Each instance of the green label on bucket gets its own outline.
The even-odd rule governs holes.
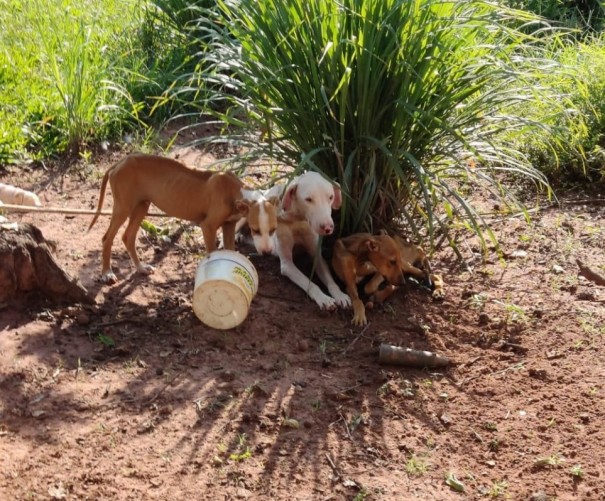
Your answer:
[[[242,277],[248,285],[251,291],[254,291],[254,284],[252,279],[249,274],[244,268],[237,266],[233,268],[233,273]]]

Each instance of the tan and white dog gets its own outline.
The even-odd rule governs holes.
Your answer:
[[[337,209],[341,206],[342,198],[340,187],[324,178],[320,173],[308,172],[299,176],[286,185],[278,185],[265,192],[265,198],[281,197],[280,212],[277,219],[277,228],[273,238],[274,244],[273,254],[279,256],[281,272],[308,294],[320,308],[330,310],[340,307],[351,307],[351,298],[341,291],[332,276],[327,263],[322,256],[318,236],[329,235],[334,231],[334,223],[331,216],[332,209]],[[294,264],[293,257],[296,246],[302,248],[313,258],[318,277],[325,285],[330,294],[326,294],[314,283]]]
[[[280,202],[278,198],[274,197],[267,199],[261,192],[255,191],[244,190],[244,194],[245,198],[244,203],[241,207],[243,217],[236,223],[236,232],[245,239],[243,230],[247,227],[246,234],[249,229],[251,243],[253,243],[257,251],[261,254],[271,254],[274,250],[274,239],[273,237],[277,227],[277,207]]]
[[[110,168],[105,174],[102,180],[97,211],[88,229],[94,225],[102,209],[106,187],[109,181],[113,197],[113,210],[109,227],[103,237],[102,281],[113,284],[118,280],[111,268],[111,250],[115,236],[124,222],[129,220],[122,239],[138,273],[151,274],[154,267],[140,262],[136,248],[136,236],[140,225],[152,203],[169,216],[193,222],[201,227],[206,248],[209,253],[216,249],[216,236],[218,229],[222,227],[224,248],[235,250],[235,224],[257,201],[242,202],[243,198],[253,192],[244,188],[243,182],[232,173],[191,169],[172,159],[153,155],[131,154]]]

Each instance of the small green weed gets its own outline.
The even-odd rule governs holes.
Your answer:
[[[405,468],[406,472],[411,476],[422,476],[428,470],[428,465],[426,461],[413,455],[406,461]]]
[[[377,389],[377,395],[381,397],[384,397],[388,395],[393,392],[392,384],[389,380],[383,384]]]
[[[242,461],[243,461],[252,457],[252,453],[249,447],[246,447],[245,451],[241,453],[233,453],[229,455],[229,459],[237,462]]]
[[[326,357],[328,345],[328,341],[326,340],[322,340],[320,343],[319,348],[320,354],[321,352],[322,357]]]
[[[96,340],[104,346],[107,347],[112,348],[116,345],[115,341],[112,337],[102,334],[98,334],[96,338]]]
[[[356,494],[352,501],[362,501],[366,499],[369,495],[369,493],[364,489],[361,490],[361,491]]]
[[[475,293],[470,297],[469,302],[469,306],[472,308],[477,309],[479,310],[484,308],[486,303],[487,303],[488,297],[486,294],[482,293]]]
[[[242,452],[235,452],[229,455],[229,459],[237,462],[246,460],[252,457],[252,453],[251,449],[247,445],[247,436],[244,432],[238,435],[238,440],[237,449]]]
[[[544,467],[557,467],[565,461],[559,454],[555,453],[545,457],[539,458],[534,462],[534,466],[539,468]]]
[[[491,431],[492,432],[496,432],[497,430],[497,426],[495,423],[491,422],[485,422],[483,426],[485,430]]]
[[[523,308],[513,303],[509,303],[496,300],[494,302],[499,305],[504,307],[507,315],[506,322],[519,323],[523,323],[527,321],[527,314]]]
[[[488,495],[493,498],[501,497],[505,494],[508,487],[508,483],[506,481],[502,480],[503,481],[494,481],[489,490]]]
[[[497,438],[493,438],[488,444],[488,449],[492,452],[498,452],[498,451],[500,448],[500,443],[498,439]]]
[[[570,470],[571,475],[576,479],[583,479],[584,477],[584,472],[582,467],[579,464],[575,464],[577,465],[572,466]]]

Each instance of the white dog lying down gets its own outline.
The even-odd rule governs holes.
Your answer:
[[[280,258],[281,272],[301,288],[323,309],[334,310],[337,306],[350,308],[351,302],[349,296],[341,291],[331,275],[328,265],[322,256],[319,241],[319,235],[329,235],[335,230],[331,214],[332,209],[338,209],[342,202],[341,190],[338,185],[327,180],[317,172],[308,172],[299,176],[286,185],[277,185],[263,193],[268,200],[281,199],[280,211],[277,220],[277,228],[273,237],[274,243],[272,253]],[[320,279],[326,286],[330,295],[326,294],[296,267],[293,261],[293,251],[296,246],[302,247],[315,261],[315,268]]]

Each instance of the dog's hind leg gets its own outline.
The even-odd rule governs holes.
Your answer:
[[[135,206],[130,215],[128,224],[123,234],[122,239],[125,245],[129,255],[138,273],[146,274],[147,275],[152,273],[154,269],[151,265],[141,263],[138,256],[136,248],[136,237],[141,223],[148,211],[150,204],[148,201],[143,201]]]
[[[431,274],[430,279],[434,287],[434,289],[431,296],[435,299],[443,299],[445,296],[444,287],[444,283],[441,275]]]
[[[414,277],[419,281],[427,281],[431,286],[430,275],[430,270],[424,270],[417,267],[404,260],[402,264],[402,272],[406,275],[410,275]]]
[[[119,229],[128,217],[127,211],[116,211],[116,207],[114,204],[114,211],[112,214],[110,224],[106,232],[102,238],[102,262],[101,281],[108,284],[112,284],[117,282],[117,278],[111,268],[111,251],[114,239]]]
[[[378,289],[385,279],[381,274],[375,273],[370,280],[364,287],[364,293],[369,296],[373,294],[378,291]]]

